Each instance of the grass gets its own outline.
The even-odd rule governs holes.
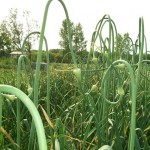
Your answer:
[[[124,52],[122,48],[118,47],[116,39],[117,33],[117,29],[113,20],[106,14],[98,23],[92,36],[90,51],[86,57],[86,61],[78,63],[72,48],[71,41],[71,34],[67,10],[63,1],[59,0],[65,11],[68,27],[68,34],[72,59],[72,64],[49,64],[48,45],[44,34],[48,10],[51,0],[46,5],[45,13],[42,26],[41,33],[34,32],[33,34],[40,34],[40,39],[39,48],[37,56],[36,70],[32,70],[30,63],[27,57],[23,55],[19,57],[18,62],[17,71],[1,69],[0,80],[0,131],[0,149],[9,149],[26,150],[36,149],[44,150],[48,149],[65,150],[100,150],[105,149],[109,150],[114,149],[127,150],[145,150],[150,148],[150,123],[149,119],[150,101],[149,88],[150,76],[150,68],[148,64],[149,60],[143,58],[143,54],[147,54],[146,44],[144,40],[144,20],[140,17],[139,24],[139,36],[137,41],[132,43],[129,50]],[[43,38],[46,45],[46,49],[47,71],[40,71],[40,64],[42,61],[42,54]],[[102,36],[104,25],[108,23],[108,35],[106,38]],[[37,127],[38,125],[34,119],[39,117],[38,121],[42,121],[41,127]],[[139,50],[139,57],[136,63],[134,59],[137,50]],[[134,51],[131,60],[128,56],[130,51]],[[44,142],[41,143],[39,139],[40,133]],[[34,107],[35,111],[31,111],[30,104]],[[98,56],[95,55],[96,51],[100,52]],[[45,135],[47,142],[45,145]],[[22,96],[18,95],[20,91]],[[22,46],[22,51],[25,49]]]

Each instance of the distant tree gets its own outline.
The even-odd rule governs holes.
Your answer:
[[[77,52],[81,51],[86,50],[87,45],[87,41],[85,41],[84,33],[83,32],[82,26],[79,22],[75,27],[74,31],[73,40],[73,47],[76,52]]]
[[[25,31],[24,29],[24,33],[26,33],[26,35],[27,35],[32,32],[34,31],[38,31],[39,30],[39,26],[36,20],[31,19],[30,16],[30,12],[28,11],[24,11],[23,14],[24,22],[26,23],[23,24]],[[39,35],[34,36],[36,35],[33,36],[28,38],[28,41],[27,39],[25,46],[25,48],[30,54],[32,46],[37,39],[38,39]]]
[[[82,27],[82,26],[79,22],[75,27],[74,25],[71,21],[72,40],[73,48],[75,51],[76,52],[77,52],[81,51],[86,50],[87,42],[88,41],[85,41],[84,35]],[[68,52],[70,51],[69,48],[68,30],[67,23],[66,18],[64,21],[63,19],[62,26],[59,33],[61,38],[61,40],[59,42],[60,47],[66,51]]]
[[[16,50],[14,51],[19,51],[21,48],[21,46],[23,38],[23,24],[19,22],[18,17],[18,10],[16,9],[11,9],[10,11],[9,18],[7,24],[8,29],[10,30],[11,36],[11,47],[13,51]]]
[[[62,21],[62,28],[61,26],[59,34],[61,38],[61,40],[59,42],[60,47],[66,51],[67,52],[71,51],[69,49],[69,42],[68,31],[67,20],[66,19]],[[74,29],[74,25],[70,20],[70,26],[72,34],[71,36],[73,37]]]
[[[123,50],[120,51],[122,51],[128,49],[129,49],[129,48],[131,45],[131,41],[128,39],[130,38],[129,33],[125,33],[123,36],[120,34],[119,33],[117,37],[118,43],[118,48]],[[124,43],[123,41],[124,39]]]
[[[130,37],[129,38],[129,33],[125,33],[123,36],[120,34],[117,35],[117,40],[118,44],[117,42],[117,48],[115,44],[115,49],[119,50],[117,51],[119,52],[120,50],[120,53],[127,51],[129,52],[131,44],[131,40],[129,39]],[[119,53],[117,54],[120,55]]]
[[[37,24],[37,22],[33,20],[29,20],[29,16],[30,12],[26,11],[23,12],[23,15],[19,16],[18,10],[16,9],[11,9],[9,13],[9,16],[4,20],[2,22],[0,26],[0,36],[3,34],[3,39],[1,36],[0,38],[1,42],[2,43],[3,43],[1,47],[5,47],[6,51],[10,53],[12,51],[20,51],[21,49],[22,44],[25,37],[27,35],[31,32],[34,31],[38,31],[36,30],[40,27]],[[31,40],[31,38],[27,40],[25,44],[25,50],[29,52],[29,54],[32,47]],[[34,41],[37,37],[38,36],[34,37],[33,37],[32,41]],[[6,40],[7,38],[7,44],[4,39],[4,38],[4,36]]]
[[[11,40],[10,36],[11,36],[9,31],[8,30],[6,26],[6,21],[3,21],[0,25],[0,57],[3,56],[7,56],[11,51]]]

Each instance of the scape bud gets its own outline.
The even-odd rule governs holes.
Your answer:
[[[118,89],[118,94],[120,95],[124,95],[124,90],[122,86],[119,86]]]
[[[55,142],[55,150],[60,150],[60,145],[58,139],[56,137]]]
[[[92,61],[95,65],[98,61],[99,60],[95,57],[94,58],[93,56]]]
[[[98,81],[96,84],[92,85],[91,92],[96,92],[98,90],[97,83],[98,85]]]
[[[105,57],[107,58],[108,56],[108,52],[106,51],[105,50],[103,54],[104,56]]]
[[[79,68],[77,68],[73,70],[73,72],[75,75],[78,81],[81,81],[81,69]]]
[[[12,101],[16,100],[17,98],[15,95],[3,94],[4,97]]]
[[[117,66],[118,68],[123,70],[124,68],[125,70],[125,64],[118,64]]]
[[[33,89],[29,84],[28,86],[28,90],[27,88],[28,94],[31,94],[33,90]]]

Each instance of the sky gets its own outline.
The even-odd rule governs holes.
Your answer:
[[[89,49],[90,42],[92,34],[98,21],[106,14],[110,15],[111,19],[115,22],[117,29],[118,33],[122,34],[128,32],[131,38],[135,41],[138,35],[139,27],[139,18],[142,17],[144,18],[145,31],[145,35],[147,39],[148,47],[149,49],[150,45],[150,18],[149,13],[150,15],[149,0],[63,0],[67,8],[69,15],[70,20],[76,24],[80,22],[83,28],[84,35],[88,43],[87,48]],[[25,11],[26,10],[31,12],[30,17],[37,21],[41,27],[42,23],[45,7],[48,0],[2,0],[0,7],[0,23],[7,16],[9,15],[9,10],[12,8],[17,8],[19,12]],[[48,41],[49,49],[55,48],[59,48],[58,42],[60,41],[59,31],[61,27],[62,20],[66,19],[65,18],[65,14],[63,8],[58,0],[53,0],[51,4],[50,4],[45,33],[45,35]]]

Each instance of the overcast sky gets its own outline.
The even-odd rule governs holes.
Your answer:
[[[82,24],[84,33],[85,34],[85,38],[88,42],[88,49],[89,47],[90,40],[93,32],[97,23],[105,14],[109,14],[114,21],[117,27],[118,33],[124,34],[124,33],[128,32],[131,38],[135,41],[138,34],[139,17],[143,16],[145,25],[145,34],[147,38],[148,46],[148,50],[150,45],[150,15],[149,17],[150,12],[149,1],[147,0],[63,0],[66,6],[69,13],[69,16],[72,22],[76,24],[79,22]],[[42,23],[42,20],[46,3],[47,3],[47,0],[3,0],[0,5],[0,21],[4,19],[9,13],[10,8],[18,8],[19,11],[27,10],[31,12],[31,16],[35,21],[36,19],[41,27]],[[54,48],[59,48],[58,44],[59,38],[59,30],[61,26],[62,20],[66,18],[62,7],[57,0],[53,0],[50,6],[45,35],[46,35],[49,45],[49,49]]]

